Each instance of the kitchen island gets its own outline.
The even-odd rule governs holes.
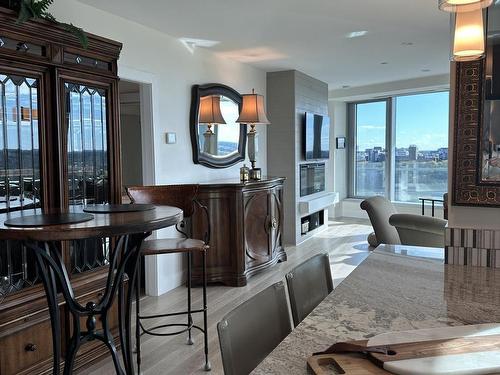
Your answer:
[[[386,332],[485,323],[500,323],[500,269],[461,266],[444,264],[444,250],[403,246],[381,245],[341,283],[253,372],[253,374],[296,375],[307,374],[306,360],[312,353],[322,351],[334,343],[342,341],[364,339]]]

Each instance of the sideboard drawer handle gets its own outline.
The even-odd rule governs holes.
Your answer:
[[[35,352],[37,350],[37,346],[35,344],[29,343],[27,346],[26,344],[25,351],[30,352]]]
[[[271,225],[270,225],[272,229],[276,229],[278,226],[278,222],[276,218],[273,218],[271,221]]]

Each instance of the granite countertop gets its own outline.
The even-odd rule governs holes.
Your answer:
[[[376,250],[360,265],[254,370],[253,374],[293,375],[298,374],[307,374],[306,360],[314,352],[323,351],[335,342],[368,338],[384,332],[461,325],[500,322],[500,269],[469,267],[443,264],[441,250],[398,246],[385,246]]]

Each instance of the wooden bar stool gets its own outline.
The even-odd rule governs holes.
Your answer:
[[[207,229],[204,240],[192,239],[187,235],[185,220],[176,226],[177,231],[182,234],[183,238],[161,239],[144,241],[142,248],[142,255],[144,256],[179,253],[187,254],[188,267],[187,286],[187,310],[185,311],[147,315],[140,315],[140,299],[141,265],[139,265],[136,287],[136,343],[138,372],[140,373],[141,359],[141,335],[146,334],[157,336],[170,336],[188,332],[188,345],[193,345],[192,334],[192,328],[197,329],[204,334],[205,371],[211,371],[211,365],[208,359],[208,344],[207,299],[206,254],[209,248],[210,222],[207,208],[196,200],[199,185],[165,185],[161,186],[136,186],[127,188],[127,193],[133,203],[164,205],[174,206],[183,209],[184,219],[191,218],[197,208],[203,210],[206,216]],[[202,253],[203,293],[203,307],[199,309],[192,309],[191,295],[192,255],[195,251]],[[143,324],[144,320],[176,316],[187,315],[187,323],[160,324],[147,329]],[[203,313],[203,328],[193,324],[192,314]],[[181,327],[181,329],[173,332],[165,332],[161,330],[173,327]]]

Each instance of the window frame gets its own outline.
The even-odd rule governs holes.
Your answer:
[[[356,156],[357,134],[357,124],[356,111],[357,105],[362,104],[381,102],[386,102],[386,163],[385,190],[385,195],[390,201],[402,204],[421,204],[417,202],[409,202],[395,201],[396,170],[395,159],[396,113],[396,99],[400,97],[404,97],[416,95],[422,95],[434,93],[450,93],[450,89],[439,89],[426,91],[403,93],[394,95],[378,97],[357,101],[347,102],[347,123],[348,145],[348,198],[355,199],[364,199],[368,196],[361,196],[356,194]]]

